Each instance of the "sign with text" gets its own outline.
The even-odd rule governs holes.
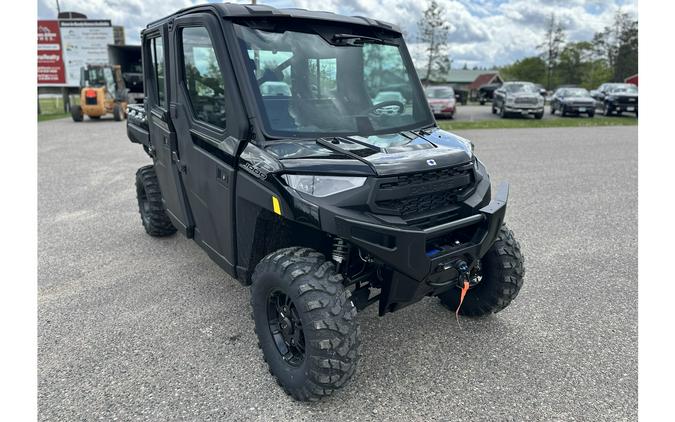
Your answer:
[[[108,44],[114,44],[113,29],[110,20],[60,20],[59,25],[66,75],[66,84],[69,86],[79,86],[80,73],[80,69],[87,64],[108,64]]]
[[[38,52],[37,57],[37,69],[38,85],[64,85],[66,82],[64,65],[61,46],[61,41],[58,20],[38,20],[37,31],[37,48]]]

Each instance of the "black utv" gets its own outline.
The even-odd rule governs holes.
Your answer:
[[[343,386],[354,374],[359,356],[358,310],[375,303],[381,315],[397,311],[427,296],[436,296],[451,311],[470,317],[502,311],[517,295],[523,283],[523,258],[513,234],[503,223],[509,187],[504,183],[492,194],[489,176],[469,141],[437,128],[399,28],[377,20],[293,9],[284,10],[263,6],[215,4],[188,8],[148,25],[142,32],[144,82],[147,97],[143,106],[129,105],[128,135],[132,141],[141,144],[153,162],[136,173],[136,186],[142,224],[149,235],[166,236],[178,231],[195,242],[226,272],[250,288],[253,321],[263,356],[281,387],[297,400],[315,400]],[[405,85],[409,100],[372,101],[392,84]]]

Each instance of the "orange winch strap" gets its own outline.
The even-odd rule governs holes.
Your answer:
[[[458,305],[455,313],[458,324],[459,324],[459,311],[460,309],[467,292],[469,288],[469,281],[465,280],[462,287],[460,295],[460,301]]]

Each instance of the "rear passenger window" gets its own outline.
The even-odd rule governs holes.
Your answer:
[[[165,67],[164,62],[163,41],[162,36],[150,39],[150,45],[152,65],[152,76],[155,82],[156,98],[157,104],[161,107],[166,108],[165,89]]]
[[[226,127],[225,93],[224,82],[208,32],[205,27],[187,27],[182,30],[182,46],[184,70],[184,81],[187,88],[195,118],[202,121],[223,129]]]

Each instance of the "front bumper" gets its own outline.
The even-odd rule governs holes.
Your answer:
[[[508,105],[504,105],[505,112],[512,113],[519,113],[524,115],[531,114],[538,114],[544,112],[544,106],[530,106]]]
[[[471,269],[482,258],[495,241],[504,218],[508,196],[508,183],[502,183],[489,203],[474,214],[457,220],[424,229],[415,229],[370,223],[335,215],[331,224],[334,234],[358,246],[383,263],[392,271],[391,281],[383,283],[380,295],[379,308],[380,315],[391,312],[418,301],[425,296],[438,294],[451,288],[458,282],[459,273],[456,268],[460,261],[468,263]],[[462,239],[461,243],[452,239]]]
[[[636,103],[609,103],[609,105],[612,111],[620,112],[627,112],[632,113],[637,112],[638,108],[638,104]]]
[[[574,105],[566,104],[564,105],[566,113],[567,112],[576,113],[585,113],[594,112],[595,110],[595,106],[591,104],[585,105]]]

